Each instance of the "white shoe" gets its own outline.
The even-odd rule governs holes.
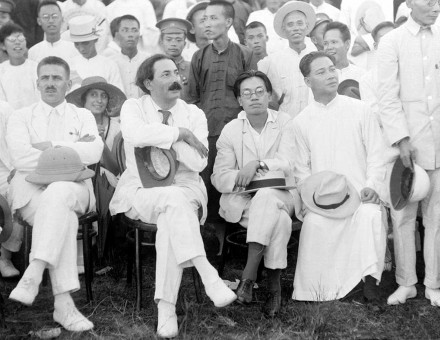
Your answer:
[[[19,276],[20,272],[17,270],[9,259],[2,259],[4,258],[0,259],[0,272],[3,278],[9,278]]]
[[[425,290],[425,297],[431,301],[431,305],[433,306],[440,307],[440,289],[431,289],[426,287]]]
[[[416,287],[414,285],[410,286],[399,286],[399,288],[392,294],[388,297],[387,302],[388,305],[394,305],[403,304],[407,301],[405,300],[416,297],[417,293]]]
[[[83,315],[79,312],[75,305],[70,303],[62,307],[63,309],[59,308],[55,308],[53,315],[53,320],[63,326],[66,330],[74,332],[80,332],[92,330],[95,325],[90,321]]]
[[[22,277],[22,278],[19,282],[16,287],[10,294],[9,299],[16,301],[28,306],[32,305],[33,302],[38,293],[39,286],[34,279],[26,277]]]
[[[165,302],[161,300],[158,306],[158,322],[157,333],[158,337],[163,338],[175,338],[178,334],[178,327],[177,316],[175,310],[175,306],[170,303]]]
[[[234,302],[237,298],[236,294],[225,284],[221,278],[220,278],[212,284],[205,286],[205,291],[208,296],[213,302],[216,307],[224,307]]]

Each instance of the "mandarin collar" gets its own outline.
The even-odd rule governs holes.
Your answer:
[[[314,105],[318,107],[319,108],[330,108],[337,104],[338,100],[339,102],[340,95],[338,94],[336,94],[335,98],[332,100],[327,104],[323,104],[319,102],[317,102],[313,97],[313,101]]]
[[[412,15],[409,15],[408,18],[407,22],[404,24],[410,33],[415,36],[423,29],[431,29],[431,26],[422,26],[415,21],[412,17]]]

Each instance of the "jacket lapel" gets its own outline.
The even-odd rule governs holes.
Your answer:
[[[258,154],[256,148],[256,146],[249,127],[246,121],[244,119],[243,121],[242,135],[243,155],[243,166],[247,165],[247,160],[250,156],[251,159],[256,159],[258,158]]]

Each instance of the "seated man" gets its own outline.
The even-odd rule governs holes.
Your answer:
[[[175,337],[178,333],[178,327],[175,307],[184,267],[195,266],[202,279],[207,294],[217,307],[223,307],[233,302],[237,297],[223,282],[214,268],[207,260],[199,225],[206,219],[207,194],[204,184],[198,173],[207,166],[207,123],[204,113],[194,105],[187,104],[179,98],[182,87],[177,67],[170,57],[164,55],[156,54],[144,61],[139,67],[136,78],[136,83],[146,94],[138,99],[130,98],[123,104],[121,112],[121,130],[124,139],[127,169],[121,177],[110,205],[111,214],[125,213],[129,218],[157,224],[156,247],[157,252],[156,267],[155,301],[158,305],[158,335],[162,337]],[[144,188],[138,171],[134,149],[149,146],[174,150],[179,165],[172,184],[168,186]],[[203,215],[200,222],[198,216],[199,207],[203,209]]]
[[[83,331],[92,329],[94,325],[76,309],[70,293],[80,288],[76,263],[77,256],[76,241],[79,216],[94,208],[95,202],[91,181],[67,182],[58,182],[47,185],[33,184],[26,180],[27,175],[36,169],[42,151],[57,145],[70,147],[76,151],[85,166],[99,162],[103,148],[103,142],[99,135],[94,117],[89,110],[79,108],[65,102],[65,94],[71,87],[69,66],[63,59],[56,57],[46,57],[38,64],[37,71],[38,76],[37,85],[41,95],[41,101],[15,112],[9,118],[6,138],[13,166],[17,171],[10,184],[9,197],[12,212],[17,211],[25,221],[33,226],[33,236],[30,263],[18,285],[10,294],[10,298],[26,305],[32,304],[38,292],[44,269],[48,267],[55,301],[54,320],[70,331]],[[16,224],[11,237],[7,242],[16,246],[16,252],[20,247],[21,233]]]
[[[211,179],[213,184],[222,195],[220,202],[220,215],[229,222],[239,223],[247,229],[248,257],[237,292],[238,301],[242,303],[250,303],[252,299],[252,289],[260,262],[263,256],[268,273],[270,295],[264,307],[264,314],[273,317],[280,310],[281,300],[280,273],[287,265],[287,246],[291,232],[291,219],[294,209],[294,192],[269,188],[259,189],[255,195],[233,193],[234,189],[247,186],[258,172],[263,177],[267,171],[282,170],[287,180],[293,183],[292,164],[289,160],[293,154],[292,118],[288,114],[267,109],[271,98],[272,88],[270,81],[264,73],[252,70],[241,73],[235,82],[234,93],[244,110],[239,113],[238,117],[225,126],[217,143],[217,154]]]
[[[385,163],[382,155],[385,149],[378,121],[367,105],[359,100],[337,94],[338,82],[338,74],[333,57],[322,51],[309,53],[300,61],[300,68],[306,83],[312,90],[314,99],[294,120],[294,170],[299,192],[303,201],[307,202],[307,197],[313,197],[314,211],[307,204],[301,233],[295,274],[293,300],[322,301],[344,298],[361,280],[365,278],[364,297],[371,302],[377,302],[376,281],[380,281],[384,263],[386,240],[386,235],[383,223],[379,196],[385,177]],[[317,190],[312,192],[306,184],[309,178],[320,172],[332,172],[332,176],[317,179],[320,184],[315,186]],[[344,195],[339,199],[332,200],[334,193],[341,195],[347,186],[352,189],[348,196]],[[357,209],[349,209],[357,201]]]

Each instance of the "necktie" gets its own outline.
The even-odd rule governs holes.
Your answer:
[[[63,130],[62,122],[61,121],[61,117],[55,108],[53,109],[52,109],[49,115],[48,125],[47,130],[47,139],[50,140],[62,140]]]
[[[171,114],[171,112],[166,110],[157,110],[163,114],[163,118],[162,123],[166,125],[168,125],[168,120]]]

